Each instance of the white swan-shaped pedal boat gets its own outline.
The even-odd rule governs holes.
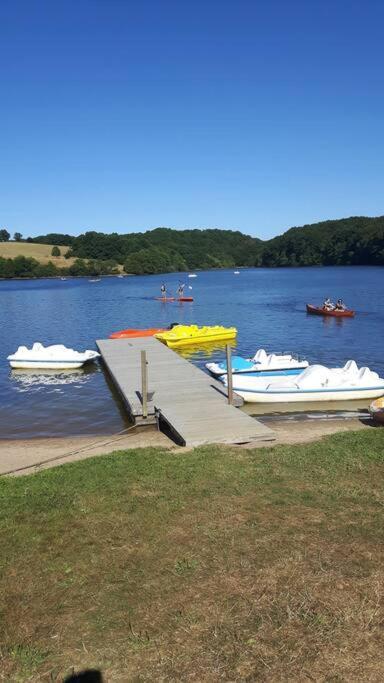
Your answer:
[[[281,403],[348,400],[375,398],[384,395],[384,379],[366,367],[358,368],[354,360],[349,360],[344,367],[331,369],[321,365],[313,365],[302,371],[300,375],[289,377],[282,377],[277,374],[273,377],[264,377],[237,375],[233,375],[233,390],[243,398],[245,402],[256,403]],[[223,381],[227,385],[227,375]]]
[[[97,352],[92,350],[88,350],[81,352],[68,348],[63,345],[53,345],[45,347],[40,343],[36,341],[30,350],[25,346],[19,346],[16,353],[9,355],[7,358],[12,368],[25,369],[53,369],[57,370],[74,369],[82,367],[86,363],[96,359],[101,355]]]

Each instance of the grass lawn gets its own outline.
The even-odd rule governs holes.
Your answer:
[[[0,479],[0,601],[0,681],[60,681],[74,669],[99,668],[107,681],[245,681],[383,681],[384,613],[384,429],[374,429],[336,435],[317,443],[250,450],[210,447],[175,453],[151,449],[121,452],[63,466],[31,476]]]
[[[52,257],[51,253],[53,245],[22,242],[15,242],[0,242],[0,256],[4,258],[14,258],[20,255],[31,258],[34,258],[42,264],[46,264],[51,260],[57,267],[68,267],[75,262],[75,258],[65,259],[64,256],[70,247],[66,246],[59,246],[61,257]]]

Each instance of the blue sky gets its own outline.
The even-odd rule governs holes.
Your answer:
[[[266,239],[293,225],[352,215],[384,215],[384,73],[382,35],[384,8],[383,2],[348,0],[193,1],[65,0],[2,0],[0,7],[0,226],[27,236],[53,231],[77,234],[87,229],[127,232],[161,226],[234,228]]]

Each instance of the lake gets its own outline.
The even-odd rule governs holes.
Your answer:
[[[0,281],[1,313],[0,339],[1,345],[0,384],[0,439],[116,433],[127,425],[127,418],[106,374],[98,364],[88,369],[57,374],[10,370],[6,357],[21,345],[30,346],[35,340],[47,344],[61,343],[77,349],[95,348],[95,339],[108,337],[111,332],[128,327],[147,327],[166,326],[173,322],[185,323],[235,325],[238,329],[237,354],[251,356],[260,346],[269,351],[286,351],[299,353],[311,361],[333,366],[344,364],[350,358],[384,375],[383,335],[384,329],[384,303],[381,295],[383,269],[376,267],[326,267],[293,269],[243,269],[238,276],[231,271],[207,271],[190,280],[185,274],[173,274],[119,278],[109,277],[93,283],[85,279]],[[306,315],[305,302],[319,304],[328,296],[335,300],[340,297],[358,312],[355,319],[333,319]],[[194,303],[163,303],[155,300],[163,281],[169,290],[175,291],[180,281],[193,288]],[[224,351],[203,349],[183,352],[193,362],[203,367],[206,360],[220,358]]]

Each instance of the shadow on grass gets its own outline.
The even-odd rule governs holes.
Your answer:
[[[103,683],[102,675],[100,671],[95,669],[84,670],[84,671],[73,674],[68,677],[64,679],[64,683]]]

